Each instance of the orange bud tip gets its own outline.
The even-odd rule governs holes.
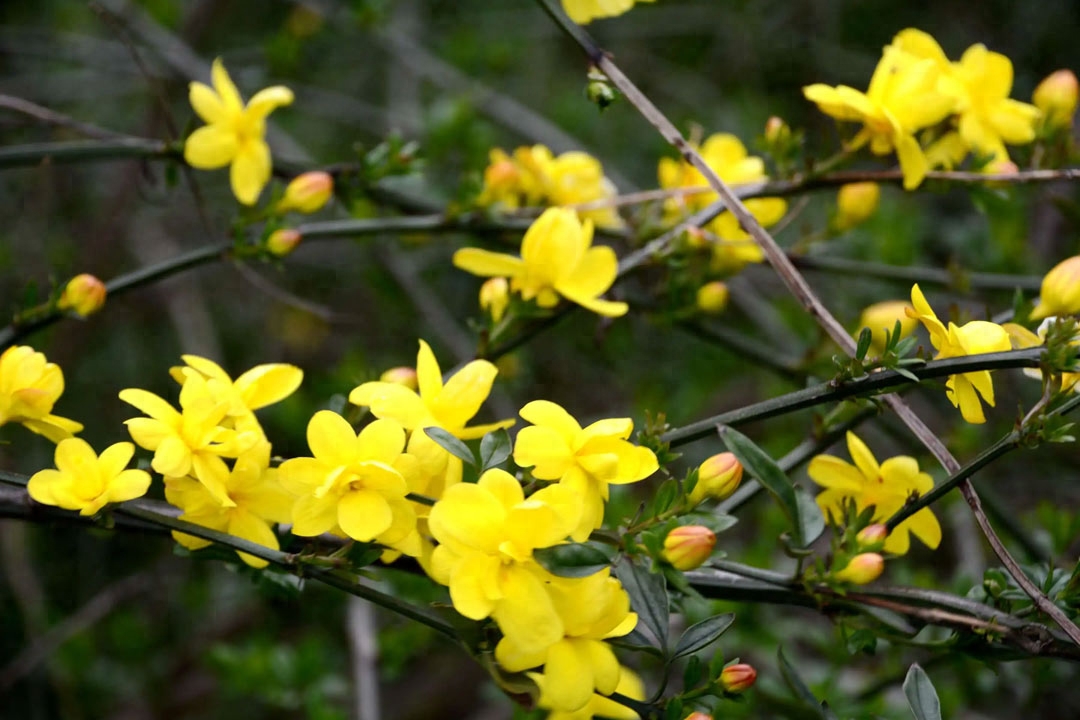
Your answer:
[[[401,366],[389,369],[380,376],[380,381],[393,384],[401,385],[410,389],[416,390],[418,386],[416,370],[410,367]]]
[[[739,664],[731,665],[723,669],[718,680],[719,685],[729,694],[740,694],[752,687],[756,680],[757,672],[750,664],[740,663]]]
[[[675,568],[684,571],[693,570],[706,562],[712,553],[716,540],[715,534],[708,528],[698,525],[676,527],[668,534],[664,541],[663,558]]]
[[[101,309],[104,304],[107,292],[105,284],[95,276],[85,273],[76,276],[69,281],[65,287],[57,304],[58,310],[69,310],[81,317],[85,317]]]
[[[291,253],[300,243],[302,239],[301,233],[294,229],[289,228],[285,228],[274,231],[267,239],[266,244],[266,249],[272,254],[278,257],[283,257]]]

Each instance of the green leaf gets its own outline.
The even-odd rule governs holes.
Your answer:
[[[916,663],[911,666],[903,684],[903,688],[910,708],[917,720],[942,720],[939,698],[931,681],[923,669]]]
[[[812,496],[803,488],[797,487],[795,491],[796,499],[798,504],[800,529],[804,547],[814,542],[825,531],[826,523],[823,513]]]
[[[735,616],[732,612],[707,618],[687,628],[679,639],[675,650],[672,656],[673,659],[694,653],[706,647],[716,640],[732,625]]]
[[[686,689],[691,689],[697,686],[704,676],[704,669],[703,664],[698,656],[691,656],[683,673],[683,687]]]
[[[668,479],[662,483],[654,494],[654,498],[652,511],[654,516],[658,516],[670,509],[677,499],[679,491],[677,482],[673,479]]]
[[[669,700],[665,708],[665,720],[680,720],[685,716],[683,701],[681,697],[675,697]]]
[[[776,462],[748,438],[734,429],[727,426],[719,426],[718,432],[722,440],[743,466],[753,476],[776,498],[785,514],[788,518],[795,534],[795,544],[804,548],[807,542],[803,535],[799,504],[793,484]]]
[[[864,360],[869,349],[872,339],[872,332],[869,328],[863,327],[858,337],[855,358],[859,360]]]
[[[612,565],[612,557],[601,546],[590,543],[568,543],[534,551],[533,557],[540,565],[553,574],[560,577],[579,578],[590,576]]]
[[[782,646],[778,649],[778,657],[781,673],[785,682],[802,703],[815,711],[818,717],[825,719],[827,715],[823,712],[821,704],[785,657]]]
[[[715,534],[719,534],[738,523],[738,518],[732,515],[721,513],[711,513],[693,512],[679,517],[680,524],[690,524],[701,525],[708,528]]]
[[[615,574],[628,593],[633,610],[638,614],[640,624],[647,628],[656,640],[660,649],[666,653],[669,616],[669,599],[664,576],[658,573],[652,573],[642,564],[623,557],[615,565]]]
[[[484,435],[480,444],[480,472],[502,465],[509,458],[512,448],[509,435],[505,429],[500,429],[494,432]]]
[[[442,428],[434,427],[425,427],[424,432],[435,442],[453,455],[457,457],[470,466],[476,467],[476,459],[472,452],[466,444]]]

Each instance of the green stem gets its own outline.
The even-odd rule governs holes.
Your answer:
[[[180,151],[175,146],[171,146],[163,141],[133,137],[124,137],[115,139],[85,140],[19,145],[0,148],[0,169],[7,168],[33,166],[45,163],[61,164],[132,158],[161,159],[179,159]]]
[[[790,259],[798,269],[842,274],[857,277],[871,277],[904,282],[937,285],[959,290],[970,288],[993,290],[1013,290],[1017,288],[1028,291],[1039,291],[1042,280],[1041,276],[954,271],[946,269],[889,265],[880,263],[858,261],[841,258],[791,254]]]

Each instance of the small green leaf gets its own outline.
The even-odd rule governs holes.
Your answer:
[[[481,472],[501,465],[509,458],[512,448],[509,435],[505,429],[500,429],[482,436],[480,447],[480,466]]]
[[[540,565],[553,574],[560,577],[579,578],[590,576],[612,565],[612,557],[599,546],[591,543],[568,543],[534,551],[533,557]]]
[[[795,533],[795,544],[803,548],[807,543],[802,533],[799,504],[793,484],[776,462],[766,453],[743,434],[727,426],[720,426],[717,431],[724,443],[740,462],[776,499],[787,516]]]
[[[667,704],[665,710],[665,720],[681,720],[684,716],[684,706],[682,698],[678,697],[673,697]]]
[[[823,711],[821,704],[785,657],[781,646],[778,650],[778,656],[781,673],[785,682],[803,704],[815,711],[817,716],[824,719],[826,715]]]
[[[633,610],[638,614],[640,623],[649,630],[656,640],[660,649],[666,652],[668,632],[669,612],[669,599],[664,576],[658,573],[653,573],[640,562],[634,562],[623,556],[615,565],[615,574],[628,593]]]
[[[735,617],[733,613],[728,613],[708,618],[687,628],[679,639],[675,650],[673,654],[672,659],[692,654],[706,647],[716,640],[731,626]]]
[[[910,708],[917,720],[942,720],[939,698],[931,681],[923,669],[916,663],[911,666],[903,684],[903,688]]]
[[[869,328],[864,327],[859,334],[855,356],[859,360],[864,360],[871,344],[872,338],[872,332]]]
[[[679,522],[684,525],[688,524],[701,525],[710,529],[713,533],[718,534],[732,527],[738,523],[738,518],[732,515],[721,513],[709,513],[694,512],[679,516]]]
[[[668,479],[661,484],[654,495],[653,506],[652,511],[654,516],[658,516],[670,509],[677,499],[679,492],[677,482],[673,479]]]
[[[812,496],[803,488],[797,486],[795,493],[799,511],[800,532],[805,547],[814,542],[825,531],[826,523],[823,513]]]
[[[704,676],[704,669],[703,664],[698,656],[691,656],[683,673],[683,687],[687,689],[691,689],[697,686]]]
[[[434,427],[427,427],[423,430],[430,438],[443,448],[470,466],[476,467],[476,459],[472,452],[466,444],[442,428]]]

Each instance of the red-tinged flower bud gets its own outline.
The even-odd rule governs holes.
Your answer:
[[[1032,320],[1040,320],[1050,316],[1074,315],[1080,311],[1080,256],[1073,256],[1059,263],[1046,274],[1041,285],[1040,302],[1030,316]]]
[[[766,142],[771,145],[776,145],[787,142],[790,137],[790,129],[784,120],[777,116],[771,116],[765,124],[764,135]]]
[[[695,711],[686,717],[684,720],[713,720],[712,716],[705,713],[699,711]]]
[[[678,570],[686,571],[695,569],[707,561],[711,554],[716,542],[715,534],[709,529],[703,526],[695,525],[677,527],[670,531],[664,541],[663,558]]]
[[[103,282],[93,275],[84,273],[76,276],[67,283],[56,306],[62,310],[70,310],[81,317],[85,317],[97,311],[104,305],[107,291]]]
[[[880,198],[880,188],[876,183],[868,182],[861,182],[848,184],[841,187],[837,196],[837,213],[834,220],[834,227],[841,232],[848,230],[864,222],[873,215],[878,206]]]
[[[1075,74],[1070,70],[1058,70],[1045,78],[1036,88],[1033,94],[1033,102],[1044,114],[1046,125],[1051,128],[1071,127],[1080,94],[1080,85]]]
[[[721,500],[731,495],[738,487],[741,482],[743,471],[743,467],[733,453],[725,452],[711,456],[698,467],[698,479],[689,497],[690,501],[696,505],[708,498]]]
[[[332,176],[328,173],[321,171],[314,171],[301,174],[292,180],[287,186],[283,197],[277,206],[278,212],[295,211],[303,213],[314,213],[323,207],[332,196],[334,184]]]
[[[488,312],[496,323],[502,319],[510,302],[509,284],[506,278],[495,277],[487,280],[481,287],[479,294],[479,302],[482,309]]]
[[[302,239],[301,233],[294,229],[288,228],[283,228],[274,231],[267,239],[266,244],[266,248],[269,252],[278,257],[283,257],[289,254],[298,246]]]
[[[417,374],[414,368],[403,366],[399,366],[385,371],[380,377],[381,382],[401,385],[415,391],[418,387]]]
[[[884,543],[888,533],[887,527],[883,524],[875,523],[864,528],[857,534],[856,541],[860,549],[865,550],[873,550],[880,549]]]
[[[865,585],[877,579],[882,573],[884,569],[884,558],[878,553],[862,553],[852,558],[846,567],[839,571],[835,572],[833,576],[835,580],[858,585]]]
[[[702,312],[708,314],[718,314],[722,313],[728,304],[729,292],[727,285],[720,281],[712,281],[704,285],[698,289],[696,297],[696,304],[698,309]]]
[[[732,694],[740,694],[752,687],[756,680],[756,671],[751,665],[743,663],[738,663],[724,668],[718,678],[718,682],[725,692]]]

